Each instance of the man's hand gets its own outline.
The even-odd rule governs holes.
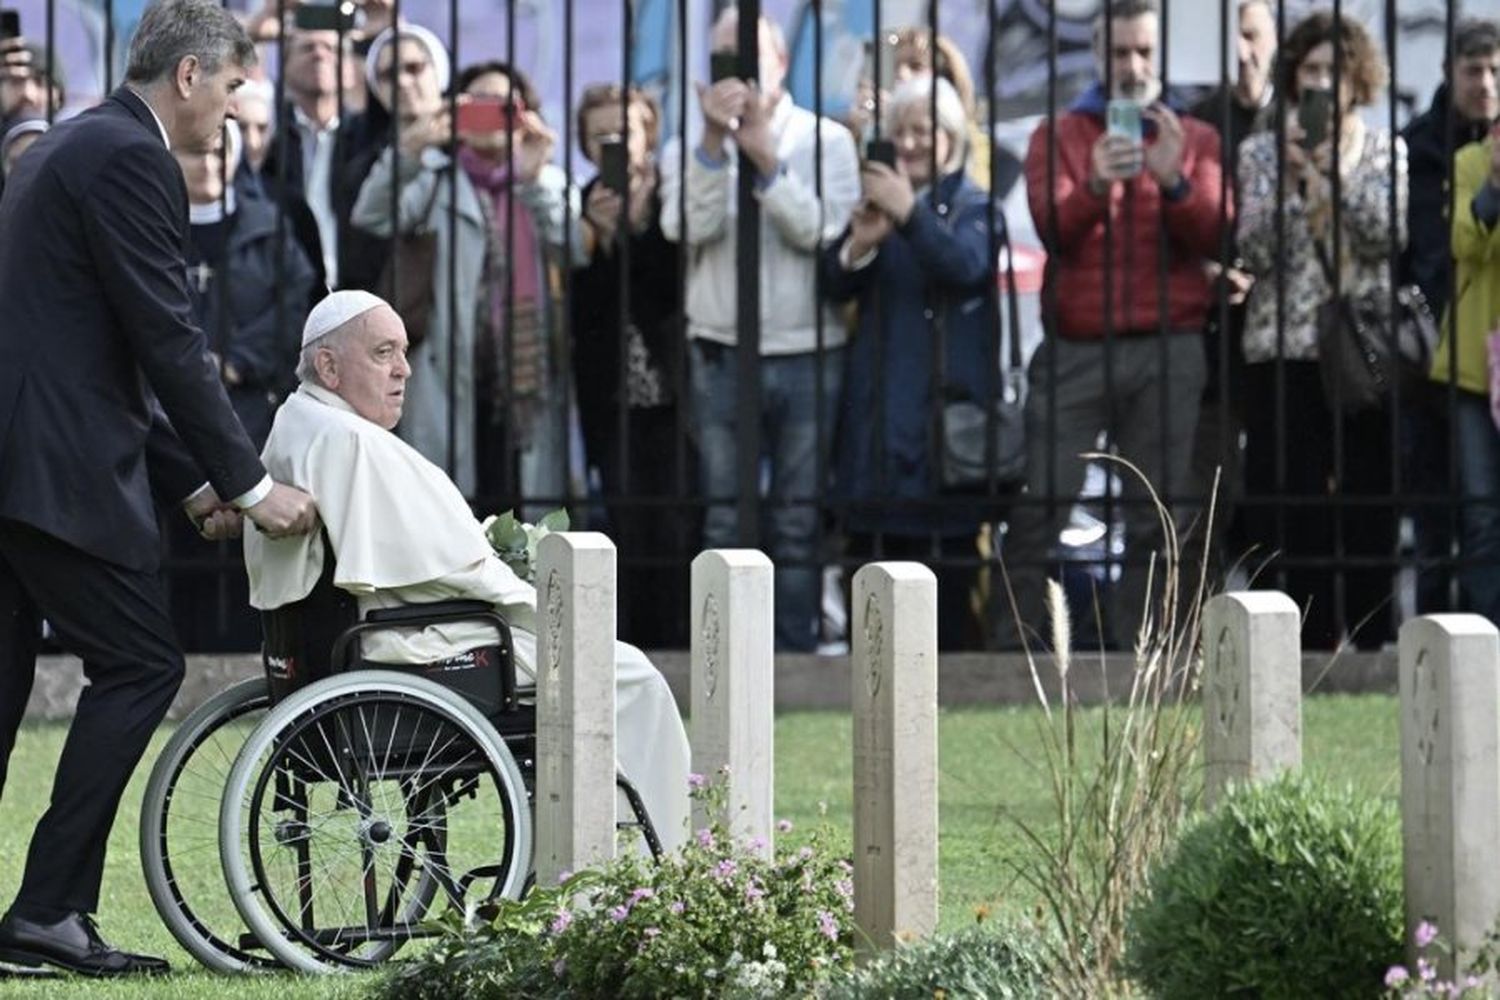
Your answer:
[[[258,503],[243,512],[269,538],[280,538],[307,533],[315,529],[318,522],[317,511],[312,497],[297,488],[280,483],[275,483],[270,493]]]
[[[242,520],[240,514],[219,498],[213,489],[209,486],[183,504],[186,514],[202,537],[211,541],[223,540],[239,537],[242,529]]]
[[[640,233],[649,228],[654,217],[653,207],[658,178],[656,171],[650,163],[638,167],[632,166],[629,173],[628,189],[629,203],[629,216],[631,232]]]
[[[32,55],[23,36],[0,41],[0,79],[25,80],[31,75]]]
[[[775,174],[778,168],[776,141],[771,131],[771,117],[775,109],[768,99],[755,90],[748,90],[739,127],[731,134],[742,152],[748,157],[762,177],[769,177]]]
[[[1097,139],[1091,152],[1091,170],[1088,182],[1091,191],[1098,197],[1105,197],[1114,183],[1134,177],[1141,171],[1144,157],[1143,147],[1125,137],[1106,133]]]
[[[1182,180],[1183,157],[1185,142],[1185,130],[1179,117],[1164,104],[1158,104],[1144,110],[1143,114],[1145,118],[1155,123],[1157,131],[1156,141],[1144,149],[1144,166],[1159,186],[1167,190],[1176,189]]]
[[[915,205],[915,194],[907,177],[883,163],[867,162],[860,171],[864,196],[867,201],[886,215],[896,224],[904,224],[910,217]]]
[[[556,142],[556,133],[546,126],[538,113],[528,110],[521,114],[517,128],[511,135],[518,140],[514,164],[518,179],[523,183],[531,183],[536,180],[545,164],[550,161]]]
[[[708,86],[701,84],[697,87],[700,105],[704,118],[704,126],[700,146],[706,153],[716,158],[722,157],[723,142],[728,135],[739,127],[750,92],[744,81],[731,77]]]

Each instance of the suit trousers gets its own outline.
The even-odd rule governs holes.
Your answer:
[[[108,839],[122,793],[180,685],[185,667],[174,637],[160,575],[127,569],[93,556],[21,522],[0,518],[0,796],[4,789],[9,760],[33,683],[41,618],[51,623],[65,649],[81,658],[88,684],[83,690],[57,768],[49,807],[35,827],[20,888],[11,911],[30,920],[51,920],[71,911],[90,913],[97,909]]]

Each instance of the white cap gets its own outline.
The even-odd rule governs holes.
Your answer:
[[[359,290],[344,290],[331,293],[316,305],[309,314],[304,327],[302,342],[304,348],[367,312],[388,305],[384,300],[368,292]]]

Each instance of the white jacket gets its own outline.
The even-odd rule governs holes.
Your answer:
[[[818,347],[816,285],[819,251],[842,235],[861,193],[858,154],[851,134],[843,126],[794,105],[790,96],[784,96],[772,115],[771,130],[776,139],[780,173],[756,192],[761,206],[761,354],[784,355],[811,352]],[[736,282],[737,152],[726,142],[727,161],[714,164],[695,146],[687,155],[686,227],[680,216],[679,140],[673,139],[662,152],[662,229],[669,240],[687,239],[689,246],[687,292],[688,335],[732,346],[736,341]],[[823,305],[823,346],[842,346],[847,333],[834,311]],[[821,127],[822,201],[817,196],[816,134]]]

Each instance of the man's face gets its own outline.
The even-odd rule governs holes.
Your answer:
[[[334,96],[337,90],[338,54],[338,33],[333,31],[298,31],[292,36],[288,55],[285,81],[287,89],[297,98],[316,98]]]
[[[181,98],[171,139],[172,146],[186,152],[204,154],[212,152],[220,140],[226,119],[236,117],[233,95],[246,81],[245,69],[228,61],[215,73],[206,73],[194,58],[192,67],[178,71],[178,93]]]
[[[1477,124],[1491,122],[1500,116],[1500,49],[1489,53],[1457,57],[1453,77],[1453,99],[1456,112],[1465,121]]]
[[[1154,102],[1161,93],[1157,67],[1158,21],[1156,14],[1145,14],[1136,17],[1112,19],[1110,33],[1107,39],[1102,26],[1098,29],[1095,46],[1097,68],[1101,80],[1107,79],[1106,67],[1112,75],[1112,97],[1135,100],[1145,105]]]
[[[338,395],[353,408],[358,415],[388,430],[393,429],[400,420],[404,403],[405,384],[412,371],[407,361],[408,339],[400,317],[389,306],[380,306],[352,320],[351,326],[335,339],[332,347],[324,348],[327,357],[320,357],[318,372],[324,386]]]
[[[1261,99],[1268,83],[1276,48],[1276,29],[1271,11],[1267,3],[1257,0],[1241,7],[1239,19],[1238,56],[1238,79],[1241,90],[1257,101]]]
[[[0,117],[12,117],[24,114],[46,116],[48,109],[48,83],[44,73],[32,72],[16,77],[0,77]],[[61,95],[56,88],[52,88],[52,106],[54,111],[61,109]]]
[[[761,92],[774,102],[780,99],[788,66],[786,54],[779,48],[775,35],[763,17],[759,25],[758,38],[759,85]],[[710,40],[711,51],[719,51],[738,52],[738,13],[732,8],[728,8],[715,24]]]
[[[226,165],[224,159],[224,143],[222,139],[210,153],[200,153],[174,147],[173,152],[183,172],[190,202],[195,205],[210,204],[221,200],[227,183],[232,183],[237,167],[237,161],[231,161]]]

